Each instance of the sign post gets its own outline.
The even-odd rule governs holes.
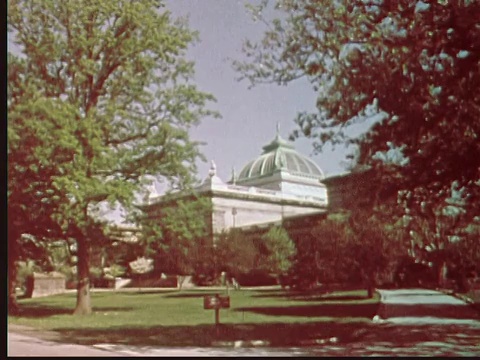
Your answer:
[[[217,294],[213,295],[208,295],[204,296],[204,309],[214,309],[215,311],[215,322],[217,334],[218,336],[218,326],[220,323],[220,309],[223,308],[230,308],[230,297]]]

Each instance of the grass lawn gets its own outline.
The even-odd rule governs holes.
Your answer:
[[[214,323],[214,310],[203,310],[203,295],[219,293],[225,295],[223,291],[190,290],[149,292],[129,291],[92,292],[93,314],[86,316],[71,316],[76,300],[76,294],[72,293],[40,298],[19,300],[22,310],[21,316],[10,316],[8,320],[9,324],[17,324],[60,333],[62,341],[84,344],[109,343],[152,346],[210,346],[213,341],[254,340],[268,340],[272,346],[281,346],[297,344],[300,339],[315,339],[337,336],[344,341],[369,327],[372,318],[376,313],[379,302],[378,294],[371,299],[366,299],[366,290],[341,291],[325,294],[316,292],[298,293],[281,290],[242,290],[230,292],[230,309],[220,309],[220,324],[217,332]]]

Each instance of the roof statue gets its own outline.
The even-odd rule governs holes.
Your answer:
[[[147,198],[150,200],[159,197],[160,195],[157,190],[155,183],[155,182],[154,178],[145,188],[147,192]]]
[[[216,176],[216,165],[214,161],[212,159],[211,161],[211,166],[209,171],[209,175],[211,178],[215,176]]]
[[[210,168],[208,172],[208,177],[205,178],[201,186],[204,187],[210,188],[215,185],[224,184],[222,180],[217,176],[216,165],[215,163],[212,159]]]
[[[237,176],[236,175],[235,169],[232,165],[232,179],[231,181],[234,186],[236,184],[236,180]]]

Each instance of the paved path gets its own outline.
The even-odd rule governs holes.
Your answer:
[[[71,344],[60,343],[43,339],[36,337],[22,334],[15,332],[8,332],[7,356],[12,357],[64,357],[68,356],[75,357],[100,357],[123,356],[130,356],[132,355],[98,349],[86,346]]]
[[[160,347],[156,348],[152,347],[131,346],[125,345],[101,344],[93,346],[88,346],[60,343],[36,337],[15,332],[8,332],[8,356],[11,357],[120,357],[204,357],[251,356],[255,357],[272,356],[300,356],[308,354],[306,350],[298,348],[279,349],[267,348],[206,348],[194,347],[174,348]]]
[[[454,296],[446,294],[440,291],[424,289],[401,289],[397,290],[377,290],[380,294],[380,304],[378,313],[374,321],[386,321],[400,324],[431,323],[442,323],[446,324],[450,323],[463,324],[480,324],[480,314],[468,303]]]

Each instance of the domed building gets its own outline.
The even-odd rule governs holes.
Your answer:
[[[195,189],[197,194],[211,199],[213,211],[209,220],[213,234],[235,228],[249,229],[283,223],[285,220],[326,213],[328,201],[326,187],[322,182],[324,174],[317,164],[310,159],[296,151],[293,145],[281,137],[277,127],[277,134],[271,142],[263,147],[263,151],[260,156],[246,164],[237,177],[234,173],[231,179],[225,182],[217,176],[215,164],[212,160],[208,177]],[[143,209],[149,213],[155,213],[161,206],[165,206],[165,200],[163,196],[150,197],[148,204],[144,204]]]
[[[277,129],[277,134],[274,140],[263,148],[263,154],[248,163],[239,174],[238,178],[233,180],[237,185],[258,187],[302,196],[310,195],[315,198],[326,200],[326,193],[325,186],[320,182],[325,178],[322,170],[311,160],[297,152],[294,148],[292,144],[281,138]]]

